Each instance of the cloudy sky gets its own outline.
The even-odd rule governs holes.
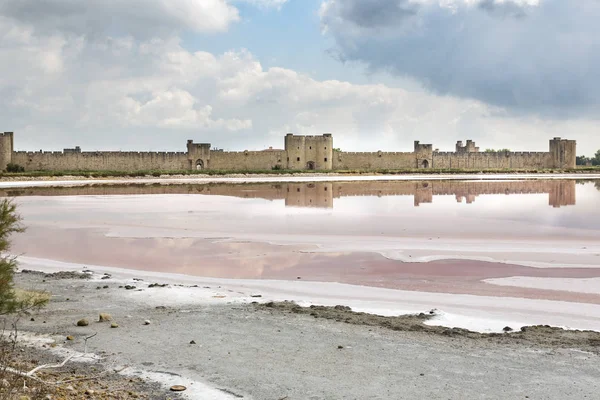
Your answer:
[[[548,139],[557,136],[578,139],[578,154],[592,155],[600,146],[600,27],[600,0],[104,0],[0,0],[0,130],[16,132],[15,147],[21,150],[56,150],[80,144],[84,150],[184,150],[187,138],[230,150],[259,149],[269,146],[282,147],[284,133],[310,134],[333,133],[336,146],[346,150],[411,150],[413,140],[431,143],[442,150],[451,150],[456,140],[474,139],[483,147],[508,147],[515,150],[547,150]]]

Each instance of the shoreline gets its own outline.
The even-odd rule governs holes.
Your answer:
[[[163,385],[182,384],[191,390],[182,393],[182,397],[219,400],[244,399],[365,398],[375,393],[387,393],[388,398],[434,398],[439,392],[450,398],[476,397],[493,399],[500,392],[509,399],[525,394],[550,398],[568,398],[575,381],[581,394],[596,394],[600,333],[565,330],[540,326],[521,329],[515,324],[513,333],[479,333],[422,323],[444,313],[437,310],[422,310],[423,314],[389,317],[363,314],[340,305],[334,293],[329,293],[329,306],[299,307],[282,299],[296,297],[294,291],[286,290],[280,302],[270,303],[274,296],[267,292],[270,282],[239,284],[174,275],[168,277],[136,271],[112,271],[112,276],[96,265],[92,272],[72,274],[17,273],[16,280],[19,286],[49,289],[53,295],[48,307],[32,314],[32,320],[21,322],[21,330],[55,340],[59,354],[81,348],[84,337],[98,333],[88,344],[89,352],[102,355],[109,362],[130,366],[132,374]],[[110,313],[120,327],[113,329],[106,323],[93,322],[99,313]],[[489,368],[494,371],[494,381],[482,380],[478,374]],[[340,368],[359,358],[362,364],[357,370]],[[81,318],[90,319],[90,326],[77,327],[74,322]],[[529,384],[530,380],[554,382],[541,387]],[[47,272],[65,271],[64,266],[55,266]],[[315,282],[291,282],[290,287],[300,283],[315,286]],[[65,335],[73,335],[74,341],[64,341]],[[77,279],[81,275],[91,275],[90,279]],[[154,282],[168,286],[151,287]],[[126,283],[137,286],[127,290]],[[328,292],[332,287],[345,285],[327,285]]]
[[[131,184],[193,184],[216,183],[268,183],[336,182],[369,181],[426,181],[453,180],[457,181],[480,180],[489,181],[508,180],[593,180],[600,179],[600,173],[549,173],[535,174],[514,172],[516,173],[429,174],[383,175],[322,174],[260,175],[232,174],[221,176],[185,176],[179,175],[152,177],[95,178],[71,176],[26,178],[22,177],[0,178],[0,188],[15,188],[61,186],[80,186],[98,184],[124,185]]]
[[[157,272],[84,264],[69,263],[23,257],[19,260],[20,270],[41,271],[45,273],[64,271],[76,272],[93,271],[95,277],[90,282],[103,285],[102,274],[110,274],[111,280],[122,286],[129,285],[138,287],[135,282],[141,282],[142,287],[149,283],[166,284],[168,288],[151,296],[145,291],[132,290],[122,293],[127,299],[149,306],[167,306],[171,307],[234,304],[243,304],[292,301],[306,308],[312,305],[327,306],[341,305],[350,307],[353,311],[386,316],[395,316],[427,312],[432,309],[440,310],[426,324],[433,326],[455,327],[485,333],[502,332],[504,327],[509,326],[516,330],[529,325],[550,325],[567,329],[600,331],[600,304],[511,297],[501,297],[404,290],[330,282],[323,282],[302,280],[234,279],[212,278],[172,273]]]

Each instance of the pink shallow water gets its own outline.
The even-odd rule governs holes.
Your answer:
[[[487,284],[482,280],[517,276],[585,279],[600,277],[600,192],[595,183],[543,182],[448,183],[404,182],[238,185],[130,186],[47,189],[21,189],[17,199],[28,231],[14,239],[13,253],[60,261],[221,278],[329,281],[407,290],[560,300],[600,304],[600,294],[522,288]],[[441,260],[426,262],[409,262],[427,256],[441,256]],[[484,257],[504,262],[488,262],[460,259]],[[380,254],[398,254],[407,262],[386,258]],[[547,268],[532,268],[528,263],[543,263]],[[522,260],[521,266],[509,261]]]

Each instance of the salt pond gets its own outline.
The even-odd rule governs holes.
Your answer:
[[[2,196],[16,196],[28,232],[14,238],[13,252],[31,260],[50,260],[74,264],[74,268],[86,265],[212,278],[239,285],[240,280],[250,280],[265,289],[270,282],[280,298],[289,289],[287,298],[308,301],[323,298],[333,289],[327,285],[311,285],[321,291],[308,290],[311,282],[336,282],[348,285],[333,298],[338,303],[356,303],[360,293],[369,293],[368,302],[354,307],[386,314],[435,307],[448,313],[445,324],[498,329],[499,323],[545,323],[600,330],[600,288],[597,284],[600,273],[600,181],[550,180],[460,180],[297,182],[170,184],[145,182],[141,184],[103,184],[54,187],[18,187],[2,189]],[[271,281],[302,281],[298,291],[287,284],[276,284]],[[403,296],[390,295],[389,288]]]

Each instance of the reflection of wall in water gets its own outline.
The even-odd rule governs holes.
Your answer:
[[[565,181],[537,181],[511,181],[507,182],[491,181],[487,182],[477,181],[445,181],[423,182],[398,181],[392,182],[370,181],[340,182],[257,184],[218,184],[184,185],[139,184],[135,185],[106,185],[98,184],[83,187],[27,188],[0,190],[0,196],[9,197],[26,195],[31,196],[91,195],[188,194],[196,194],[239,197],[243,198],[284,199],[286,206],[299,207],[333,208],[335,198],[354,196],[413,196],[415,206],[425,203],[432,203],[435,196],[455,196],[457,202],[473,203],[477,196],[484,195],[548,194],[549,205],[555,207],[576,205],[576,184],[575,180]]]

